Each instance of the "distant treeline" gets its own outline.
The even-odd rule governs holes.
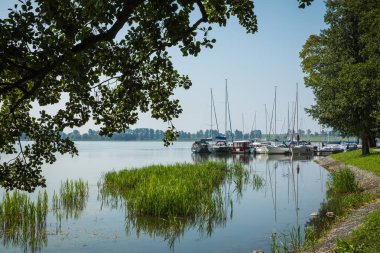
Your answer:
[[[162,140],[164,136],[164,131],[147,128],[138,128],[136,129],[129,129],[122,133],[114,133],[112,137],[104,136],[99,135],[99,131],[97,131],[90,129],[85,133],[80,133],[77,129],[69,133],[60,132],[63,138],[69,138],[75,141],[125,141],[158,140]],[[179,132],[178,140],[186,141],[197,140],[204,138],[208,138],[217,136],[224,135],[216,130],[211,131],[209,130],[200,130],[195,133],[180,131]],[[236,130],[231,135],[231,131],[227,131],[227,139],[231,140],[232,138],[236,140],[245,139],[262,139],[260,138],[274,139],[273,134],[267,136],[262,134],[261,130],[253,130],[249,133],[244,133],[244,137],[242,131]],[[323,131],[320,133],[315,132],[313,133],[309,130],[302,130],[298,130],[303,138],[312,137],[339,137],[341,133],[330,131],[331,132]],[[276,139],[283,140],[289,139],[292,135],[292,131],[289,130],[288,134],[285,133],[276,135]],[[27,136],[24,133],[21,137],[22,140],[28,140]]]
[[[72,140],[77,141],[81,140],[85,141],[94,140],[103,140],[126,141],[155,140],[162,140],[164,136],[165,132],[161,130],[158,130],[146,128],[138,128],[136,129],[131,129],[127,130],[123,133],[114,133],[112,137],[100,136],[98,131],[95,131],[91,129],[86,133],[81,134],[77,129],[72,132],[67,134],[65,133],[61,133],[62,138],[69,138]],[[192,133],[183,131],[179,131],[177,140],[188,141],[200,139],[204,138],[208,138],[223,135],[225,135],[215,130],[212,131],[208,130],[200,130],[195,133]],[[260,130],[256,130],[251,132],[251,138],[262,138],[262,134]],[[242,139],[243,133],[237,129],[233,134],[234,139]],[[227,133],[227,138],[231,139],[231,133],[229,130]],[[243,135],[248,138],[249,134]]]

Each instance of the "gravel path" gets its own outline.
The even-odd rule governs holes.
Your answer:
[[[372,203],[366,205],[361,208],[356,210],[346,219],[333,225],[332,229],[321,239],[317,246],[315,250],[306,250],[302,252],[309,253],[328,253],[333,252],[334,247],[335,249],[336,240],[340,238],[344,238],[350,235],[354,229],[361,225],[365,217],[370,213],[380,208],[380,177],[370,172],[362,170],[350,165],[345,165],[328,157],[324,157],[315,161],[323,167],[331,171],[337,170],[343,167],[342,166],[350,168],[354,173],[357,180],[361,188],[370,192],[374,193],[376,196],[376,201]]]

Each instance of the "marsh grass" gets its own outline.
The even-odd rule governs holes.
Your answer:
[[[138,235],[142,232],[154,237],[159,236],[168,242],[170,249],[174,249],[175,241],[181,237],[188,228],[196,228],[201,236],[210,236],[216,227],[224,226],[228,217],[233,217],[233,197],[238,198],[242,196],[245,186],[253,182],[250,172],[240,163],[228,164],[220,162],[208,162],[193,164],[186,163],[171,165],[154,165],[142,168],[106,173],[99,184],[99,198],[103,204],[115,208],[126,207],[126,230],[129,234],[133,229]]]
[[[272,233],[271,236],[271,252],[274,253],[285,253],[294,252],[300,249],[303,243],[301,229],[300,225],[296,226],[298,227],[293,227],[290,231],[283,233],[282,232],[280,236],[276,233]]]
[[[117,172],[110,172],[105,174],[101,186],[100,192],[102,196],[106,198],[110,196],[117,200],[120,196],[125,200],[129,215],[138,215],[160,217],[225,217],[223,198],[220,187],[225,180],[235,183],[235,189],[238,194],[241,194],[244,182],[246,182],[248,178],[243,166],[240,164],[230,166],[224,163],[209,162],[198,164],[177,164],[168,166],[160,165],[155,165],[139,169],[125,170]]]
[[[3,240],[4,247],[7,247],[11,245],[15,247],[20,246],[24,252],[34,252],[38,251],[43,247],[47,245],[46,224],[46,218],[48,211],[48,199],[46,191],[38,193],[36,203],[30,200],[29,196],[16,190],[12,193],[6,192],[3,196],[3,198],[0,204],[0,236]]]
[[[55,215],[59,225],[57,226],[60,231],[61,225],[61,221],[64,216],[66,219],[73,218],[78,219],[80,214],[85,208],[88,200],[89,188],[88,183],[80,179],[78,180],[67,180],[61,183],[59,194],[53,193],[53,199],[52,197],[53,207],[53,212]]]

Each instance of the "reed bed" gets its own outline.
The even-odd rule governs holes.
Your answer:
[[[233,173],[238,171],[238,166],[229,166],[224,163],[208,162],[200,164],[177,164],[168,166],[160,165],[155,165],[139,169],[125,170],[117,172],[110,172],[105,174],[103,180],[100,191],[102,196],[110,196],[116,198],[119,196],[126,200],[129,215],[137,215],[161,217],[206,217],[225,216],[222,196],[220,186],[230,173],[231,178]]]
[[[53,210],[60,225],[63,215],[66,219],[73,218],[77,219],[82,211],[85,209],[87,202],[88,198],[89,190],[88,182],[84,182],[84,181],[80,179],[78,180],[66,180],[65,182],[61,182],[61,186],[60,188],[59,195],[54,192],[53,197]]]
[[[98,184],[100,198],[102,203],[113,208],[125,207],[126,213],[126,232],[136,231],[137,236],[142,232],[154,237],[158,236],[167,241],[170,249],[174,250],[175,241],[181,237],[187,229],[196,228],[201,237],[211,235],[216,227],[225,226],[228,216],[233,217],[233,197],[235,193],[238,199],[242,194],[244,186],[254,182],[250,172],[240,163],[229,164],[221,162],[208,162],[193,164],[186,163],[171,165],[155,165],[137,169],[132,169],[106,173]]]
[[[30,200],[29,196],[16,190],[12,193],[6,192],[3,196],[0,206],[0,236],[3,240],[4,247],[11,245],[15,247],[19,246],[22,247],[24,252],[34,252],[38,251],[43,247],[47,245],[46,224],[46,219],[48,211],[48,197],[46,191],[38,193],[36,203]]]

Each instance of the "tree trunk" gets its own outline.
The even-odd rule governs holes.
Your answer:
[[[369,147],[369,141],[368,141],[369,139],[367,134],[362,134],[361,138],[362,144],[362,155],[368,155],[370,154]]]
[[[371,133],[369,137],[369,147],[376,147],[376,135],[375,133]]]

